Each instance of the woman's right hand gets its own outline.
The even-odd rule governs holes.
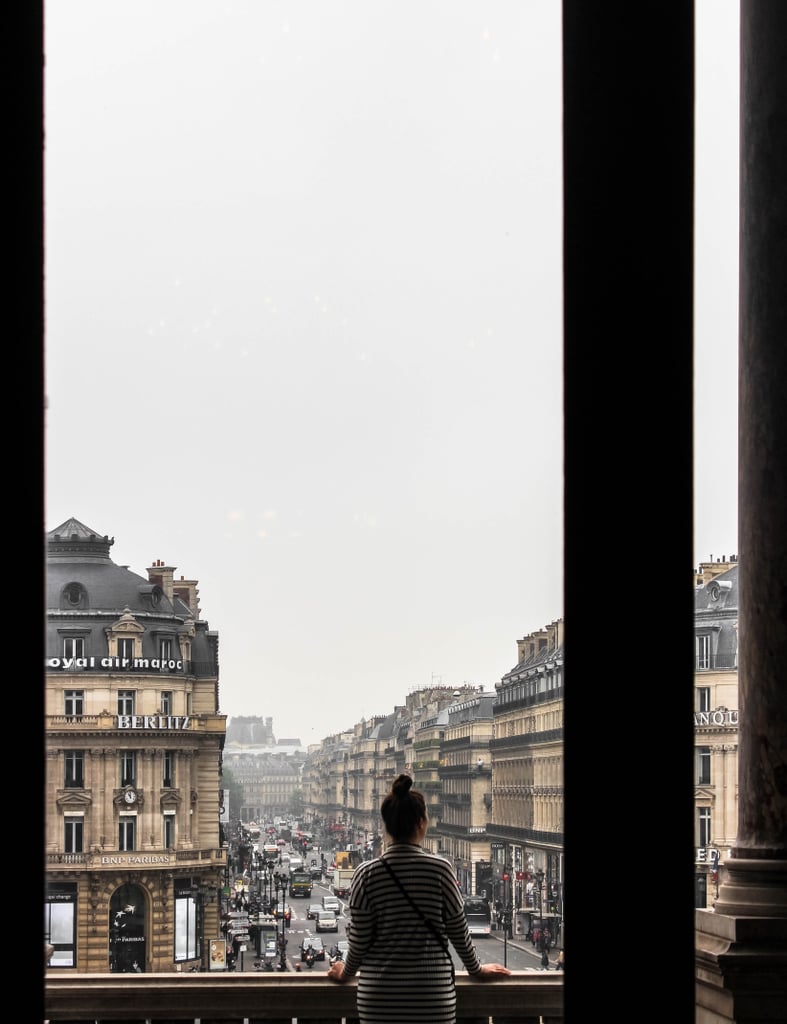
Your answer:
[[[340,959],[332,963],[327,973],[328,979],[341,983],[344,981],[344,962]]]

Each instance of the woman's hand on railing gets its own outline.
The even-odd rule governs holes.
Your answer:
[[[327,973],[329,979],[338,983],[342,983],[345,981],[344,972],[344,962],[340,959],[336,959],[331,965]]]
[[[490,963],[482,965],[480,973],[470,976],[482,980],[495,980],[507,975],[511,975],[512,971],[506,967],[498,963]]]

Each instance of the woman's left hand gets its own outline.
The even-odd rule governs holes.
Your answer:
[[[479,977],[486,980],[492,980],[498,977],[512,974],[512,971],[506,967],[498,963],[483,964]]]

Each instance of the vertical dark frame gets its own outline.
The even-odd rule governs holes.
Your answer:
[[[589,0],[563,0],[564,155],[564,335],[566,712],[565,717],[566,795],[567,1020],[582,1020],[589,995],[609,1019],[631,1019],[632,991],[625,977],[635,963],[648,991],[649,1016],[656,1020],[694,1021],[692,810],[693,560],[692,518],[694,62],[694,2],[619,4]],[[652,982],[661,969],[669,972],[669,986]]]

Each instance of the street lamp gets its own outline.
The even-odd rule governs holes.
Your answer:
[[[540,869],[535,872],[538,890],[539,916],[539,947],[541,951],[541,966],[545,968],[549,968],[549,959],[544,937],[543,908],[543,893],[542,889],[545,873]]]
[[[258,850],[254,855],[253,861],[254,867],[255,880],[254,884],[253,901],[258,913],[262,910],[262,903],[263,901],[261,892],[263,876],[263,856]]]
[[[230,880],[232,859],[229,848],[227,848],[224,876],[224,883],[222,895],[222,913],[229,913],[230,889]]]
[[[287,941],[285,936],[286,918],[286,897],[288,889],[289,881],[286,875],[277,873],[274,879],[276,894],[276,901],[278,906],[279,893],[281,896],[282,903],[281,922],[281,934],[279,940],[279,950],[280,956],[279,969],[283,971],[287,969],[286,956],[286,951]]]
[[[263,878],[264,897],[263,908],[266,913],[271,913],[273,908],[273,889],[274,877],[273,870],[275,861],[271,858],[266,858],[264,861],[265,870]]]

